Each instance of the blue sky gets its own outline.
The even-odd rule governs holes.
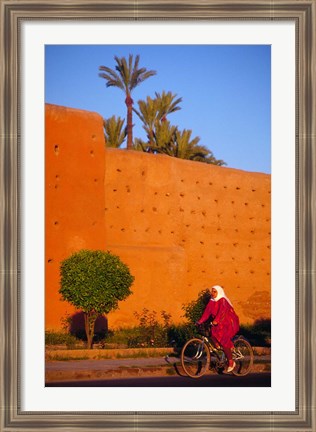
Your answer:
[[[45,50],[45,102],[97,112],[105,118],[115,115],[126,118],[125,95],[119,88],[106,88],[106,81],[98,76],[100,64],[115,69],[114,56],[140,55],[140,67],[157,71],[156,75],[143,82],[132,92],[136,109],[138,99],[146,99],[147,95],[154,97],[156,92],[169,91],[182,97],[181,110],[168,116],[169,121],[181,129],[192,129],[192,137],[199,136],[201,145],[208,147],[217,159],[223,159],[229,167],[249,171],[271,173],[271,51],[269,45],[46,45]],[[138,118],[134,113],[134,137],[146,138]]]

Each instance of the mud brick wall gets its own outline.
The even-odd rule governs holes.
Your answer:
[[[104,248],[105,239],[104,232],[104,170],[105,172],[103,121],[98,114],[51,105],[46,105],[45,128],[45,260],[46,264],[45,275],[45,291],[46,305],[45,316],[47,329],[61,328],[61,319],[66,317],[66,313],[72,314],[74,310],[69,304],[60,301],[59,291],[59,268],[60,262],[74,252],[83,248],[92,249]]]
[[[131,151],[104,148],[102,118],[98,114],[47,105],[46,131],[46,328],[59,328],[61,317],[74,311],[68,304],[59,300],[59,261],[74,251],[83,248],[100,248],[117,254],[129,267],[135,278],[132,295],[120,305],[119,310],[109,314],[109,324],[112,328],[137,324],[134,312],[141,312],[145,307],[158,313],[163,310],[171,314],[175,323],[183,320],[182,305],[194,299],[201,290],[216,284],[222,285],[233,303],[242,322],[252,322],[256,319],[270,318],[271,216],[271,179],[269,175],[181,160],[162,155],[154,155]]]

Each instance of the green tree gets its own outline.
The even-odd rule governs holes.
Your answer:
[[[126,137],[126,128],[123,128],[125,120],[120,118],[114,115],[108,119],[104,119],[104,132],[105,136],[106,146],[109,147],[119,148],[124,141]]]
[[[121,261],[119,257],[107,252],[96,250],[82,250],[73,254],[62,262],[60,266],[60,287],[59,291],[63,300],[67,301],[83,311],[85,322],[85,328],[87,339],[87,348],[92,349],[95,321],[99,315],[106,314],[118,308],[118,302],[126,299],[133,292],[129,289],[135,279],[130,273],[129,268]]]
[[[116,62],[115,70],[112,69],[106,66],[100,66],[98,70],[103,71],[98,75],[107,81],[106,84],[107,87],[116,87],[121,89],[125,94],[125,103],[127,107],[127,149],[132,149],[133,143],[133,134],[132,130],[133,126],[132,113],[133,100],[131,96],[134,89],[141,83],[150,77],[156,74],[156,71],[150,70],[148,72],[146,68],[139,68],[140,55],[136,55],[134,63],[133,60],[133,55],[129,54],[128,62],[125,57],[120,58],[116,56],[114,58]]]

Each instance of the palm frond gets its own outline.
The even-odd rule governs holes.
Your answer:
[[[104,129],[106,144],[107,147],[112,147],[117,148],[121,146],[121,145],[124,141],[126,137],[126,128],[123,128],[125,120],[120,118],[114,115],[108,119],[104,119]]]

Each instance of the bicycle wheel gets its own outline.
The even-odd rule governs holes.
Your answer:
[[[181,352],[181,363],[184,371],[189,377],[194,378],[198,378],[205,374],[209,367],[210,361],[210,353],[208,348],[205,342],[201,339],[193,338],[186,343],[183,348]]]
[[[250,344],[247,340],[242,337],[238,337],[234,342],[234,347],[232,353],[233,360],[236,362],[236,366],[232,372],[235,375],[240,376],[244,376],[248,374],[251,370],[253,365],[253,352],[252,348]]]

